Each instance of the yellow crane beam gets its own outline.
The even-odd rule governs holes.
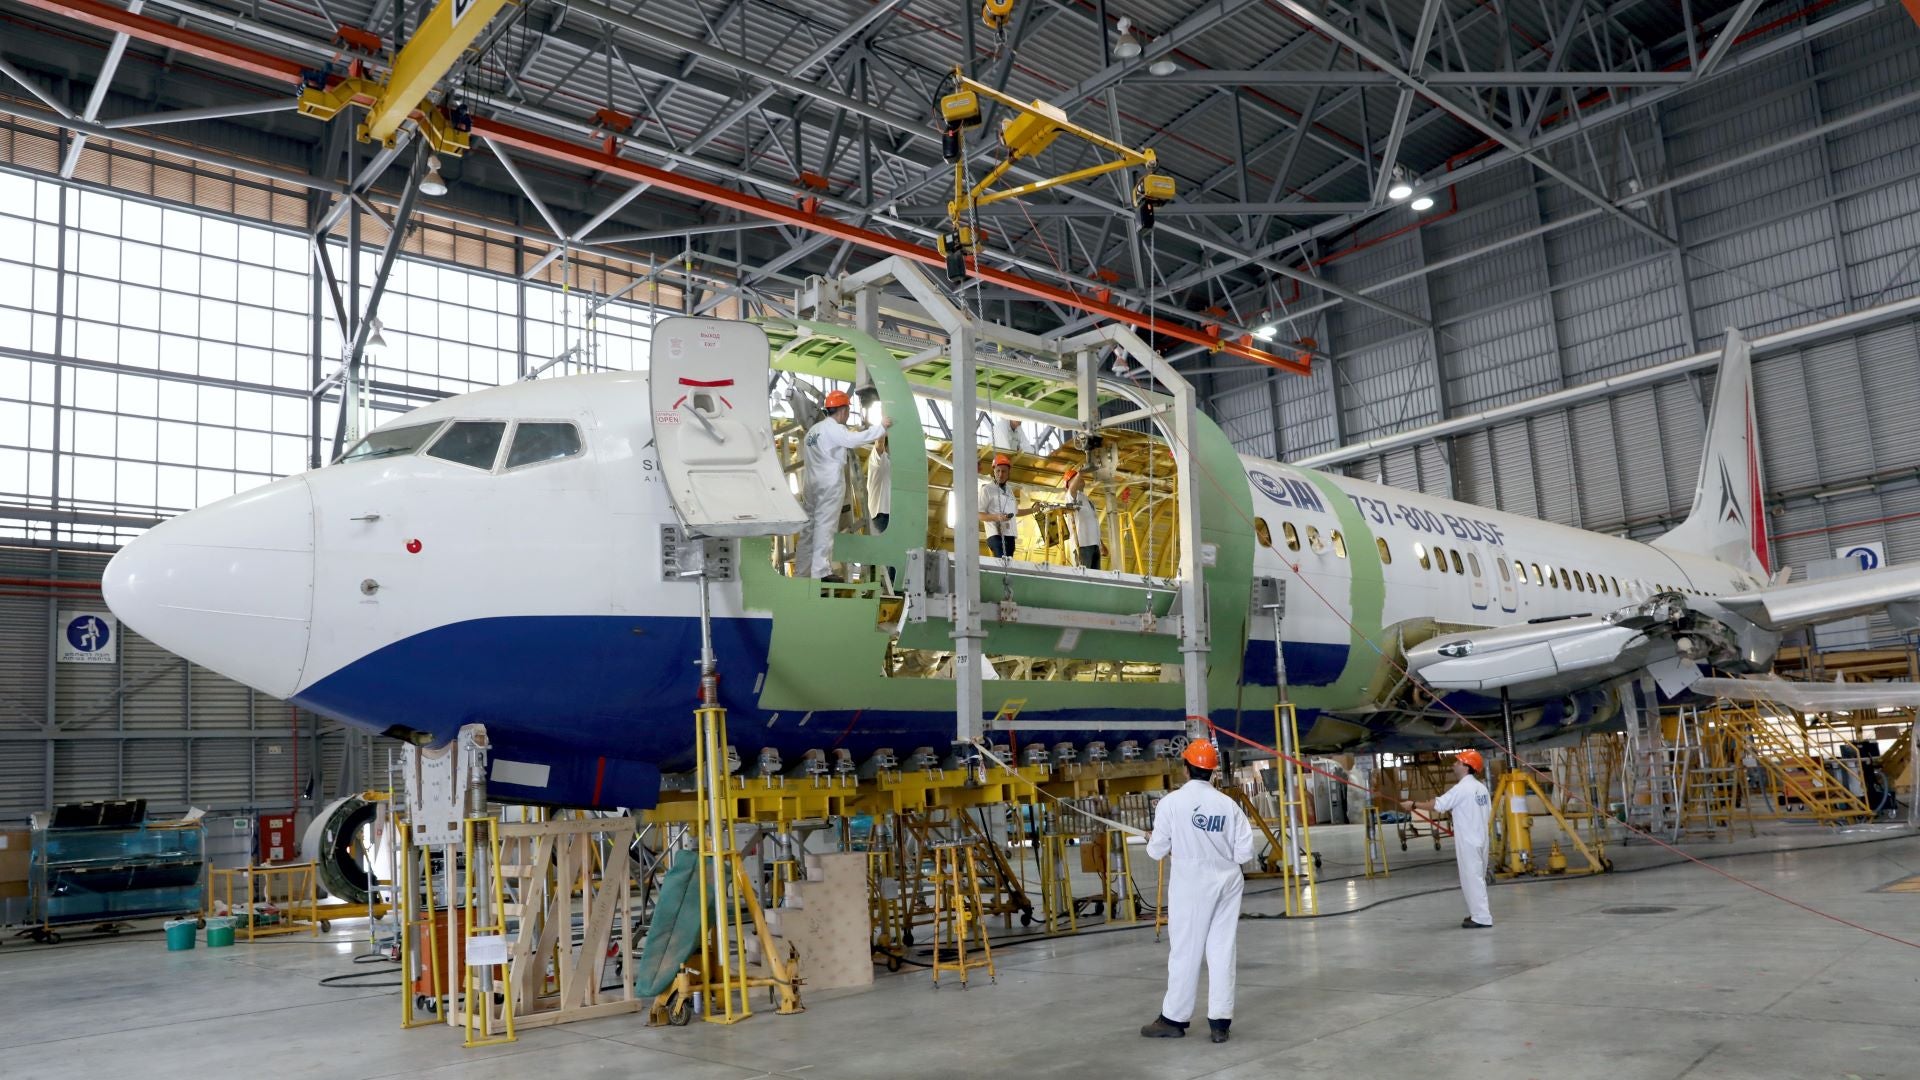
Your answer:
[[[432,111],[425,101],[428,94],[509,0],[440,0],[396,57],[389,80],[369,111],[361,136],[391,147],[398,131],[416,111],[426,115]]]

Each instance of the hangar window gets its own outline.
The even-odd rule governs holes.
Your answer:
[[[1464,575],[1465,573],[1460,552],[1456,549],[1449,551],[1453,572],[1456,574]]]
[[[504,421],[460,421],[452,424],[433,444],[426,453],[431,456],[481,470],[492,470],[507,426]]]
[[[1255,522],[1255,531],[1259,545],[1264,548],[1269,548],[1273,547],[1270,528],[1264,518],[1256,517]]]
[[[1295,526],[1290,522],[1283,522],[1283,533],[1287,548],[1292,551],[1297,552],[1301,549],[1301,542]]]
[[[440,421],[375,431],[358,442],[341,457],[341,462],[412,454],[425,444],[441,425]]]
[[[1388,541],[1383,537],[1376,537],[1376,544],[1379,556],[1383,565],[1390,565],[1392,562],[1392,557]]]
[[[1430,568],[1430,557],[1426,548],[1423,543],[1416,541],[1414,545],[1414,553],[1422,569],[1426,569]]]
[[[561,422],[524,422],[517,423],[505,467],[510,470],[531,464],[573,456],[580,453],[582,446],[579,431],[573,424]]]
[[[1342,559],[1347,558],[1347,549],[1342,534],[1339,530],[1335,530],[1330,533],[1330,538],[1333,549],[1336,556]]]
[[[1468,552],[1467,558],[1472,574],[1476,578],[1482,577],[1482,569],[1476,553]]]

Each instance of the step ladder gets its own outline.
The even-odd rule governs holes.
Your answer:
[[[998,982],[982,908],[976,847],[971,842],[935,845],[932,881],[934,886],[934,927],[932,985],[938,989],[942,971],[957,973],[963,990],[968,988],[970,971],[984,968],[991,981]],[[969,947],[977,936],[978,954],[969,957]]]
[[[1802,726],[1796,714],[1774,704],[1763,712],[1760,704],[1724,703],[1716,711],[1716,722],[1735,735],[1747,752],[1752,754],[1767,779],[1774,817],[1805,817],[1824,825],[1837,826],[1861,823],[1874,817],[1864,797],[1850,789],[1845,780],[1828,771],[1828,761],[1841,762],[1840,767],[1858,769],[1857,758],[1850,766],[1836,754],[1822,752],[1838,748],[1834,738],[1823,744],[1818,733]],[[1797,815],[1785,807],[1787,801],[1797,802],[1803,808]],[[1768,712],[1783,719],[1770,719]]]

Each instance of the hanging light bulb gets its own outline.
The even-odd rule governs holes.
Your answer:
[[[1395,166],[1392,173],[1392,181],[1387,191],[1388,197],[1396,202],[1406,200],[1413,192],[1414,188],[1403,168]]]
[[[383,324],[378,318],[371,320],[371,332],[366,343],[366,349],[386,348],[387,343],[383,333]]]
[[[1422,213],[1431,209],[1435,205],[1435,201],[1431,194],[1423,192],[1413,199],[1409,205],[1413,211]]]
[[[1150,74],[1157,77],[1165,77],[1178,71],[1180,66],[1174,61],[1165,57],[1161,57],[1150,64],[1148,69]]]
[[[1141,40],[1132,32],[1131,18],[1122,16],[1118,21],[1116,27],[1118,33],[1113,48],[1114,56],[1123,59],[1131,59],[1140,55],[1142,50]]]
[[[1271,341],[1277,336],[1278,330],[1277,324],[1265,324],[1254,329],[1252,333],[1255,338],[1262,341]]]
[[[419,184],[419,193],[432,197],[444,196],[448,191],[448,187],[440,174],[441,162],[437,155],[429,155],[427,173],[422,178]]]

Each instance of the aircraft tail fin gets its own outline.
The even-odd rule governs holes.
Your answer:
[[[1764,488],[1753,406],[1750,346],[1737,330],[1729,327],[1708,422],[1707,437],[1691,512],[1682,523],[1653,543],[1656,547],[1713,557],[1765,578],[1771,576],[1768,535],[1763,496]]]

